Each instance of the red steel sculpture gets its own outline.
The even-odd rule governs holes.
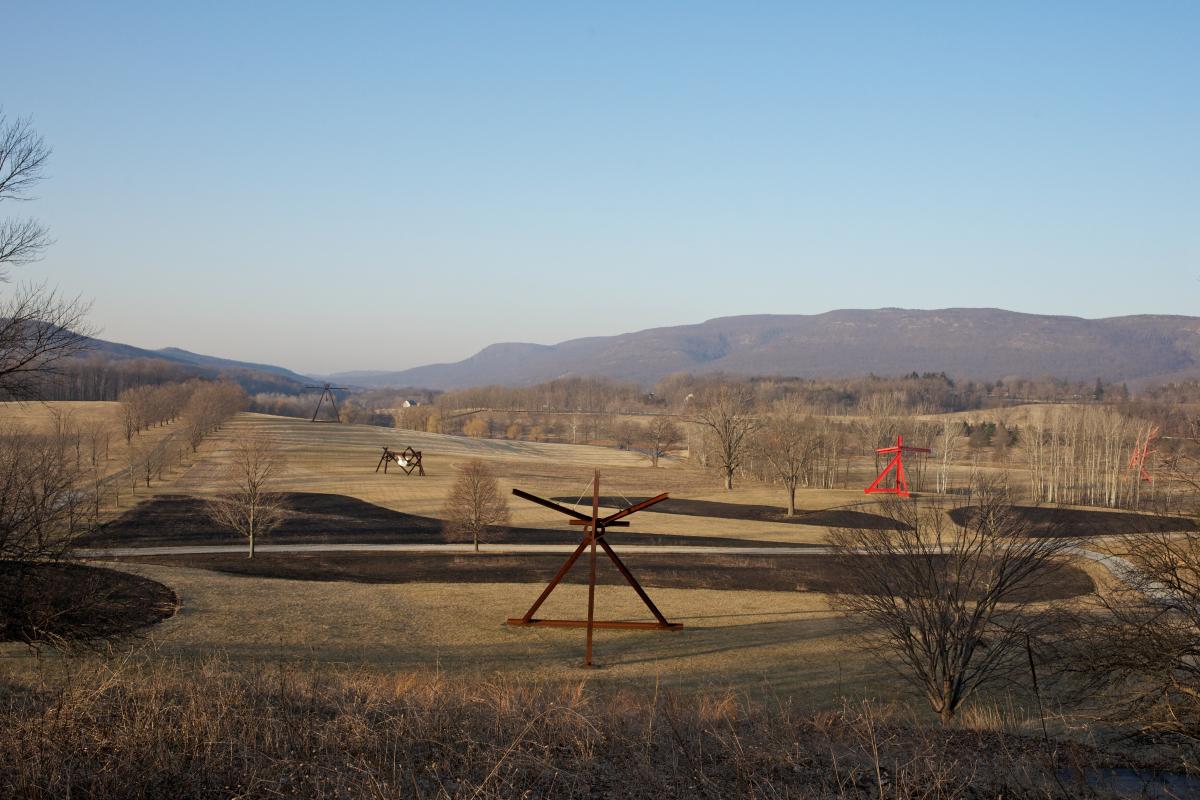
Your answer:
[[[629,526],[623,518],[668,499],[668,493],[663,493],[603,517],[599,515],[600,496],[599,483],[599,470],[594,473],[593,485],[592,512],[590,516],[515,488],[512,494],[572,517],[568,524],[583,527],[583,540],[566,560],[524,616],[506,620],[511,625],[537,625],[553,627],[586,627],[585,667],[592,667],[593,628],[676,630],[683,627],[681,623],[671,623],[665,618],[627,567],[604,539],[607,528]],[[601,548],[658,621],[648,622],[609,620],[594,620],[597,553],[597,545]],[[533,616],[583,553],[590,548],[587,620],[559,619],[539,619]]]
[[[903,462],[904,453],[917,453],[928,454],[932,452],[929,448],[904,446],[902,436],[898,435],[896,445],[892,447],[880,448],[875,451],[879,454],[895,454],[883,470],[864,491],[869,494],[874,493],[895,494],[901,497],[910,497],[909,488]],[[882,485],[890,472],[895,476],[891,486]]]
[[[1138,468],[1140,480],[1147,482],[1154,481],[1151,475],[1146,469],[1146,465],[1151,455],[1156,452],[1156,448],[1152,447],[1153,443],[1158,439],[1159,426],[1148,429],[1144,435],[1137,438],[1129,460],[1129,469]]]

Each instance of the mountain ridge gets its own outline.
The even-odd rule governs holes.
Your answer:
[[[895,375],[917,372],[944,372],[955,377],[981,379],[1052,375],[1077,380],[1132,381],[1190,376],[1200,373],[1200,317],[1142,314],[1093,319],[1064,315],[1027,314],[997,308],[958,308],[938,309],[840,309],[812,315],[765,314],[718,317],[698,323],[656,327],[610,336],[591,336],[549,344],[506,342],[491,344],[464,360],[391,371],[336,372],[328,378],[369,386],[420,386],[432,389],[451,389],[483,384],[526,385],[560,377],[588,375],[630,380],[647,385],[675,372],[722,372],[739,375],[784,375],[802,377],[843,377],[866,374]]]
[[[314,379],[279,366],[199,354],[176,347],[149,349],[93,337],[86,337],[83,349],[74,360],[100,359],[110,363],[133,362],[161,363],[183,370],[188,376],[209,378],[228,377],[243,385],[248,391],[264,389],[268,386],[293,393],[302,391],[304,386],[313,384]]]

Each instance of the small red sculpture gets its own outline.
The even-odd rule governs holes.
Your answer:
[[[1129,460],[1129,466],[1131,470],[1136,467],[1139,471],[1140,480],[1147,482],[1152,482],[1152,477],[1145,468],[1147,461],[1152,453],[1157,451],[1151,446],[1158,437],[1159,427],[1155,426],[1146,432],[1144,439],[1139,437],[1136,441]]]
[[[902,436],[898,435],[896,445],[892,447],[876,449],[877,454],[895,454],[883,470],[863,492],[868,493],[876,493],[895,494],[901,497],[910,497],[903,461],[903,453],[919,453],[928,454],[933,452],[927,448],[904,446]],[[880,485],[887,475],[894,471],[894,478],[893,485],[889,487]]]

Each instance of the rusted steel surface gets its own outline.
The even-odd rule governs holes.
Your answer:
[[[614,629],[664,630],[678,630],[684,626],[680,623],[668,623],[637,621],[593,620],[591,624],[593,628]],[[532,619],[527,621],[522,618],[508,618],[507,623],[511,625],[520,626],[528,625],[550,627],[587,627],[589,623],[585,620],[541,619]]]
[[[331,420],[321,420],[321,422],[340,422],[340,412],[337,407],[334,391],[347,391],[347,387],[335,387],[328,383],[325,383],[321,386],[306,386],[305,389],[321,389],[321,393],[312,417],[311,422],[318,422],[317,416],[327,396],[334,410],[335,418]]]
[[[622,509],[606,517],[600,517],[600,477],[598,469],[593,476],[592,512],[590,517],[573,509],[517,489],[512,490],[514,495],[572,517],[567,524],[584,528],[582,541],[566,560],[523,617],[507,619],[509,625],[538,625],[552,627],[582,627],[586,629],[584,666],[592,667],[593,633],[595,628],[672,630],[683,628],[682,624],[669,622],[653,602],[629,569],[604,539],[606,527],[626,527],[629,523],[622,518],[667,499],[668,495],[664,493]],[[595,600],[597,547],[601,548],[658,621],[652,622],[595,620]],[[589,551],[589,571],[587,616],[585,620],[538,619],[533,616],[585,551]]]
[[[411,475],[413,471],[417,470],[419,476],[425,476],[422,461],[422,451],[415,450],[410,446],[398,453],[386,446],[382,446],[383,452],[375,471],[377,474],[381,467],[386,475],[390,464],[395,463],[399,469],[407,475]]]
[[[593,519],[582,513],[554,502],[523,491],[515,488],[511,492],[516,496],[522,498],[567,515],[573,517],[577,520],[590,524]]]

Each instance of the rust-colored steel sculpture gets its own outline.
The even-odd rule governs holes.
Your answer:
[[[382,446],[383,452],[377,465],[375,472],[379,473],[381,466],[385,474],[387,474],[389,465],[394,463],[407,475],[411,475],[414,470],[418,471],[418,476],[426,476],[422,463],[422,451],[415,450],[410,446],[398,453],[392,450],[387,446]]]
[[[334,392],[339,391],[347,391],[346,387],[339,387],[333,386],[329,383],[325,383],[321,386],[306,386],[305,389],[321,389],[322,391],[312,417],[311,422],[340,422],[340,413],[337,406]],[[327,396],[333,408],[335,416],[333,420],[318,420],[317,416]]]
[[[901,497],[909,497],[910,493],[902,457],[906,453],[917,453],[928,454],[933,452],[927,448],[904,446],[902,436],[898,435],[896,445],[892,447],[876,449],[877,454],[895,454],[882,471],[864,491],[866,493],[874,493],[895,494]],[[891,486],[882,485],[889,473],[894,473],[894,480]]]
[[[671,623],[662,614],[624,563],[604,539],[607,528],[629,526],[624,517],[668,499],[666,492],[603,517],[599,513],[599,470],[594,473],[593,484],[592,511],[590,516],[518,489],[513,489],[514,495],[572,517],[568,524],[583,527],[584,538],[563,564],[523,617],[507,619],[509,625],[537,625],[549,627],[586,627],[585,666],[592,667],[593,632],[594,628],[676,630],[683,627],[681,623]],[[595,599],[597,545],[601,548],[654,616],[655,622],[608,620],[596,620],[594,615]],[[587,620],[559,619],[537,619],[534,615],[584,552],[590,548]]]

